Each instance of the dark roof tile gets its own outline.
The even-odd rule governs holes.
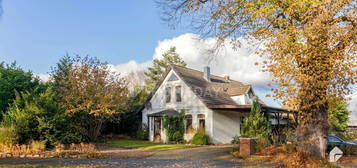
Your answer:
[[[213,108],[217,106],[240,106],[230,97],[237,96],[245,94],[251,89],[250,85],[246,85],[241,82],[230,80],[228,81],[222,77],[214,75],[210,75],[211,81],[208,81],[203,78],[203,72],[188,68],[174,65],[169,66],[176,72],[179,76],[195,93],[209,108]]]

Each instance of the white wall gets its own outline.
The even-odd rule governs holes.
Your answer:
[[[213,114],[213,138],[211,139],[212,143],[216,144],[220,144],[231,143],[232,140],[234,136],[240,136],[240,129],[241,117],[244,116],[248,116],[248,113],[231,112],[225,111],[214,111]]]
[[[175,109],[180,112],[182,108],[185,109],[187,114],[192,114],[192,120],[193,128],[197,129],[198,125],[198,121],[197,116],[199,114],[205,114],[206,118],[206,132],[208,135],[212,135],[212,111],[206,107],[190,88],[182,81],[178,75],[175,75],[180,79],[176,81],[168,81],[168,79],[171,75],[176,73],[172,70],[171,70],[162,84],[155,93],[150,101],[151,105],[151,108],[145,108],[142,112],[142,120],[143,124],[148,124],[147,117],[148,114],[159,112],[166,109],[171,109],[169,108]],[[182,102],[176,102],[175,91],[175,86],[179,85],[181,86],[181,92]],[[171,103],[166,103],[165,95],[165,91],[166,87],[171,87]],[[150,127],[150,140],[153,140],[153,128]],[[185,135],[185,140],[189,140],[193,137],[189,135]],[[161,138],[166,138],[162,133]],[[165,142],[167,139],[161,139]]]

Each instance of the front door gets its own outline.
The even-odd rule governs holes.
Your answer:
[[[161,140],[161,118],[159,117],[155,117],[154,120],[154,141],[156,142],[160,142]]]

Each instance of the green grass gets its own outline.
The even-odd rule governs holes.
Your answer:
[[[196,145],[176,144],[170,144],[156,143],[148,141],[141,140],[135,139],[120,139],[118,140],[106,140],[102,145],[113,147],[118,147],[122,148],[135,149],[139,148],[143,149],[158,150],[164,150],[183,149],[188,148],[199,147]]]
[[[143,148],[145,149],[160,150],[167,150],[182,149],[191,148],[198,147],[200,147],[196,145],[192,145],[178,144],[164,144],[160,145],[156,145],[145,147]]]
[[[161,143],[156,143],[148,141],[139,140],[135,139],[120,139],[118,140],[106,140],[103,144],[103,145],[113,147],[130,148],[128,149],[135,148],[142,148],[149,147],[157,145],[161,145]]]

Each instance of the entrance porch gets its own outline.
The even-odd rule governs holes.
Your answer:
[[[179,112],[173,109],[167,109],[165,110],[154,113],[148,115],[149,131],[149,140],[151,141],[158,142],[162,142],[167,143],[168,141],[163,126],[162,116],[178,116],[179,114]]]

